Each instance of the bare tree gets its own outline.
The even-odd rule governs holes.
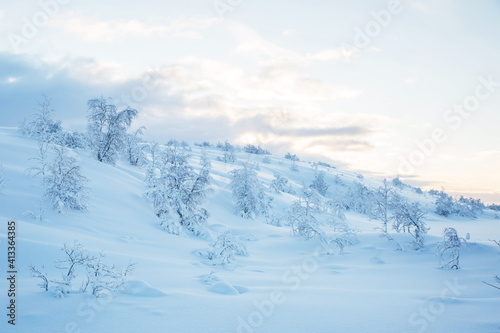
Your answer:
[[[393,227],[398,232],[408,232],[414,239],[414,244],[415,250],[421,250],[424,246],[424,241],[425,235],[429,229],[426,225],[424,221],[426,214],[422,209],[418,202],[410,203],[405,198],[399,197],[396,204],[394,206],[394,222]]]

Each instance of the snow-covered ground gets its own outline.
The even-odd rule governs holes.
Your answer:
[[[52,210],[42,198],[44,189],[40,178],[33,178],[24,172],[37,152],[36,141],[19,135],[14,128],[0,128],[0,159],[7,182],[0,194],[0,268],[1,332],[284,332],[500,332],[500,291],[482,282],[494,283],[493,275],[500,274],[500,249],[491,240],[500,240],[500,222],[489,209],[476,220],[440,217],[433,212],[433,198],[406,190],[404,194],[420,202],[428,212],[425,221],[430,228],[423,251],[413,251],[409,234],[391,234],[403,245],[404,251],[395,251],[394,244],[381,237],[375,229],[381,222],[353,212],[346,212],[348,225],[358,230],[359,244],[345,248],[344,254],[328,254],[317,239],[306,240],[291,235],[290,226],[278,227],[265,223],[266,218],[244,219],[235,214],[229,186],[229,171],[241,166],[240,161],[259,162],[263,156],[238,153],[238,162],[225,164],[215,159],[222,153],[215,149],[206,150],[212,161],[212,191],[205,206],[210,213],[209,228],[213,235],[228,230],[247,247],[248,256],[238,256],[232,267],[215,267],[208,264],[196,252],[206,248],[213,240],[190,236],[176,236],[163,231],[150,203],[145,197],[144,170],[119,162],[115,167],[96,161],[88,151],[74,150],[91,189],[88,212],[68,211],[60,214]],[[124,267],[130,260],[137,264],[123,291],[112,297],[95,298],[88,293],[74,293],[58,298],[36,286],[41,281],[31,276],[28,265],[42,266],[52,279],[58,279],[62,271],[54,267],[54,259],[63,259],[62,244],[72,244],[76,240],[92,253],[105,252],[105,261]],[[441,270],[435,251],[444,227],[455,227],[462,238],[469,232],[468,246],[462,248],[460,270]],[[299,172],[289,171],[290,161],[272,156],[270,164],[260,163],[259,178],[267,187],[276,172],[288,178],[298,193],[302,184],[310,184],[314,177],[314,169],[308,163],[298,162]],[[17,245],[16,326],[8,325],[7,221],[17,221]],[[380,186],[378,181],[358,178],[355,173],[324,167],[330,196],[335,194],[333,179],[337,175],[346,182],[357,180],[371,187]],[[282,217],[296,196],[288,194],[269,194],[274,198],[271,214]],[[28,215],[26,211],[38,212],[41,204],[44,210],[42,222]],[[202,149],[193,147],[192,165],[196,167]]]

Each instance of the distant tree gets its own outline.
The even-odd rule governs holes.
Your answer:
[[[294,154],[292,155],[291,153],[287,152],[284,157],[286,159],[288,159],[292,161],[299,161],[299,159],[296,154]]]
[[[143,135],[143,131],[146,127],[141,127],[132,134],[126,134],[124,142],[125,144],[125,153],[128,161],[130,165],[137,166],[143,165],[146,161],[146,154],[147,146],[141,143],[141,136]]]
[[[183,147],[175,145],[166,148],[156,166],[150,166],[146,176],[146,183],[149,188],[146,195],[153,203],[155,213],[161,220],[161,224],[166,231],[173,234],[180,234],[181,230],[184,229],[195,235],[202,235],[204,232],[204,227],[209,216],[208,211],[203,207],[206,197],[210,191],[210,170],[211,166],[208,159],[197,174],[188,162],[189,155]]]
[[[363,214],[369,214],[370,210],[373,205],[373,198],[374,194],[369,188],[356,181],[354,181],[348,189],[346,195],[345,201],[346,203],[347,209]]]
[[[437,198],[435,202],[435,212],[439,215],[447,217],[448,216],[453,214],[455,209],[454,199],[443,191],[439,191],[441,192],[437,192]]]
[[[95,151],[98,160],[109,164],[114,164],[121,149],[125,146],[126,134],[127,130],[131,125],[132,121],[138,114],[137,110],[130,108],[118,112],[116,106],[112,104],[110,99],[102,97],[88,100],[89,114],[87,118],[88,122],[88,133],[92,149]]]
[[[269,156],[264,156],[262,159],[262,163],[267,164],[271,164],[271,160]]]
[[[325,196],[329,186],[326,183],[324,179],[325,175],[326,174],[322,171],[318,172],[316,172],[315,177],[311,185],[310,186],[311,188],[316,190],[320,195]]]
[[[262,148],[262,147],[249,144],[242,149],[247,153],[262,155],[269,155],[270,153],[270,152]]]
[[[224,144],[219,142],[216,147],[222,150],[223,150],[223,154],[222,158],[220,157],[217,159],[225,163],[234,162],[236,161],[236,156],[235,154],[236,148],[232,145],[226,140]]]
[[[34,138],[40,141],[52,143],[56,143],[62,131],[61,122],[59,121],[54,121],[52,117],[54,112],[52,108],[50,99],[44,95],[42,102],[39,102],[37,112],[26,117],[21,124],[20,130],[23,135]]]
[[[391,208],[391,204],[393,200],[394,191],[389,182],[384,178],[383,185],[377,188],[373,193],[373,197],[372,206],[370,212],[370,217],[381,221],[383,226],[382,228],[382,232],[387,233],[388,231],[388,225],[392,219],[390,212]]]
[[[280,176],[280,175],[276,173],[274,174],[274,178],[271,182],[271,189],[273,189],[275,193],[287,192],[286,191],[288,183],[288,179],[285,177]]]
[[[459,237],[455,228],[445,228],[443,231],[443,241],[439,243],[437,248],[437,252],[440,258],[440,263],[442,268],[447,269],[460,269],[459,259],[460,261],[460,251],[462,243],[466,243],[464,239]]]
[[[299,172],[298,165],[297,167],[296,160],[292,160],[290,166],[290,171],[297,172]]]
[[[414,239],[414,246],[415,250],[421,250],[424,246],[425,235],[429,229],[426,225],[424,221],[426,214],[422,209],[418,202],[410,203],[406,198],[398,197],[394,202],[394,222],[393,227],[398,232],[408,232]]]
[[[437,190],[434,194],[437,198],[435,202],[436,212],[439,215],[447,217],[452,215],[475,219],[478,215],[482,213],[485,206],[480,199],[468,198],[461,196],[458,200],[454,199],[443,191],[437,192]]]
[[[406,185],[400,180],[399,176],[398,176],[392,180],[392,185],[397,188],[402,188]]]
[[[85,185],[89,180],[81,174],[81,169],[75,158],[68,155],[67,149],[61,146],[53,147],[54,157],[48,165],[48,173],[45,174],[44,181],[46,188],[45,196],[51,203],[53,208],[60,213],[66,209],[80,210],[85,211],[87,208],[89,190]]]
[[[232,170],[230,173],[231,178],[230,187],[232,191],[232,195],[236,205],[236,213],[244,218],[252,218],[259,215],[267,215],[270,205],[272,199],[265,194],[264,187],[258,179],[256,171],[252,168],[245,164],[244,163],[243,168]]]

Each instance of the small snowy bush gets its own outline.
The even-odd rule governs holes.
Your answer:
[[[114,294],[122,290],[127,278],[134,268],[135,264],[129,263],[124,270],[113,265],[109,265],[103,262],[104,255],[102,252],[97,256],[91,255],[88,251],[84,249],[83,245],[75,241],[71,246],[64,244],[62,251],[65,253],[63,259],[54,260],[55,268],[61,271],[60,278],[53,279],[49,278],[44,266],[40,269],[33,265],[28,266],[32,276],[42,281],[37,285],[45,291],[52,291],[55,297],[60,298],[68,294],[78,292],[88,292],[97,298],[109,293]],[[74,288],[75,282],[79,282],[82,286],[78,289]],[[51,287],[52,283],[55,286]]]
[[[459,237],[457,233],[456,229],[450,227],[443,230],[443,241],[438,244],[437,250],[440,260],[441,267],[444,269],[460,269],[459,259],[460,261],[460,250],[463,242],[465,244],[465,240]]]
[[[226,231],[217,238],[207,249],[198,251],[199,255],[207,259],[215,266],[224,266],[232,264],[235,260],[235,256],[247,256],[248,254],[247,250],[244,244],[228,231]]]

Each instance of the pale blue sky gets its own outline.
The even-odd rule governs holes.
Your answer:
[[[87,99],[100,95],[114,97],[118,105],[130,104],[142,114],[136,123],[149,127],[148,138],[162,140],[175,137],[193,142],[203,140],[261,144],[277,154],[292,151],[311,160],[328,160],[339,166],[383,177],[401,174],[409,183],[479,196],[487,201],[500,201],[500,136],[497,129],[500,122],[500,81],[500,3],[496,1],[400,1],[369,1],[157,0],[134,2],[113,1],[39,0],[0,4],[0,101],[2,106],[0,125],[16,125],[24,115],[31,112],[43,93],[51,97],[58,116],[67,128],[83,130]],[[452,113],[445,118],[446,110],[473,97],[477,90],[487,93],[467,119]],[[423,158],[416,142],[426,142],[437,128],[447,137]],[[361,46],[358,30],[369,33]],[[351,46],[359,50],[349,57]],[[30,24],[38,25],[34,31],[29,29]],[[39,3],[50,4],[45,10]],[[486,88],[483,80],[491,82]]]

